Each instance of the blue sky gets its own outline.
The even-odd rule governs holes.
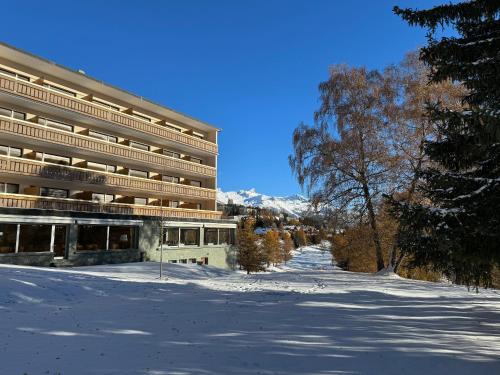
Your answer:
[[[411,27],[392,14],[393,5],[427,8],[440,2],[430,0],[300,1],[286,0],[210,1],[206,0],[176,1],[117,0],[27,1],[18,0],[4,3],[0,40],[74,69],[82,69],[92,76],[220,127],[219,185],[223,190],[256,189],[260,192],[272,195],[287,195],[302,192],[289,168],[287,158],[292,151],[291,134],[300,121],[311,122],[313,113],[318,105],[318,84],[327,78],[328,66],[339,63],[377,68],[400,61],[405,53],[425,44],[425,31]]]

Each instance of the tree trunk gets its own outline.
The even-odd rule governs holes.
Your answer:
[[[368,213],[370,225],[371,226],[376,255],[377,265],[377,272],[385,268],[382,250],[380,240],[374,209],[371,198],[369,193],[369,189],[367,184],[363,182],[363,190],[367,206]]]

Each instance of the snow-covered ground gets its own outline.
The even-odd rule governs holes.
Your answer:
[[[68,375],[93,374],[204,374],[500,374],[500,293],[496,291],[467,292],[464,287],[406,280],[401,278],[343,272],[331,266],[328,253],[309,246],[297,252],[293,260],[273,272],[251,275],[198,266],[169,264],[165,267],[169,280],[158,281],[158,263],[143,263],[64,269],[47,269],[0,265],[0,374],[13,375],[55,374]]]

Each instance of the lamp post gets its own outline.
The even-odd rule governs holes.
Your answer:
[[[160,277],[159,275],[160,281],[163,277],[163,227],[164,223],[163,208],[163,198],[160,198],[160,207],[161,211],[160,216],[160,240],[159,238],[160,246]]]

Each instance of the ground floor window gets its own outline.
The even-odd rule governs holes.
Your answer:
[[[109,249],[113,250],[122,249],[130,249],[135,248],[136,227],[118,226],[109,226]]]
[[[54,252],[55,256],[64,256],[66,247],[66,234],[67,226],[63,225],[43,224],[0,224],[0,253],[16,253],[39,252]]]
[[[18,194],[19,192],[19,185],[17,184],[15,184],[0,182],[0,193],[13,194]]]
[[[66,244],[66,232],[67,226],[63,225],[55,225],[54,228],[54,232],[53,251],[55,256],[59,257],[63,257],[65,256]]]
[[[0,224],[0,253],[14,253],[16,249],[17,228],[17,224]]]
[[[227,228],[223,228],[219,229],[219,244],[228,244],[232,243],[231,240],[231,230]]]
[[[225,245],[234,243],[234,229],[226,228],[205,228],[205,232],[204,241],[206,245]]]
[[[200,236],[200,232],[199,228],[181,228],[180,231],[180,243],[181,245],[190,246],[198,246],[199,244]]]
[[[137,231],[137,227],[131,226],[117,226],[95,225],[78,225],[78,233],[77,250],[82,251],[111,250],[133,249],[137,248],[136,241]]]
[[[18,252],[46,252],[50,251],[51,244],[52,230],[52,225],[32,224],[21,224],[20,227],[19,237]]]
[[[164,242],[163,240],[164,245],[169,246],[178,246],[179,244],[179,228],[165,228],[164,231]]]
[[[164,237],[163,244],[167,246],[199,246],[200,242],[200,228],[184,228],[172,227],[168,227],[164,229]]]
[[[85,225],[78,225],[78,231],[77,250],[82,251],[86,251],[105,250],[107,247],[107,226]]]
[[[204,235],[204,243],[207,245],[217,245],[218,243],[218,230],[215,228],[205,228]]]

